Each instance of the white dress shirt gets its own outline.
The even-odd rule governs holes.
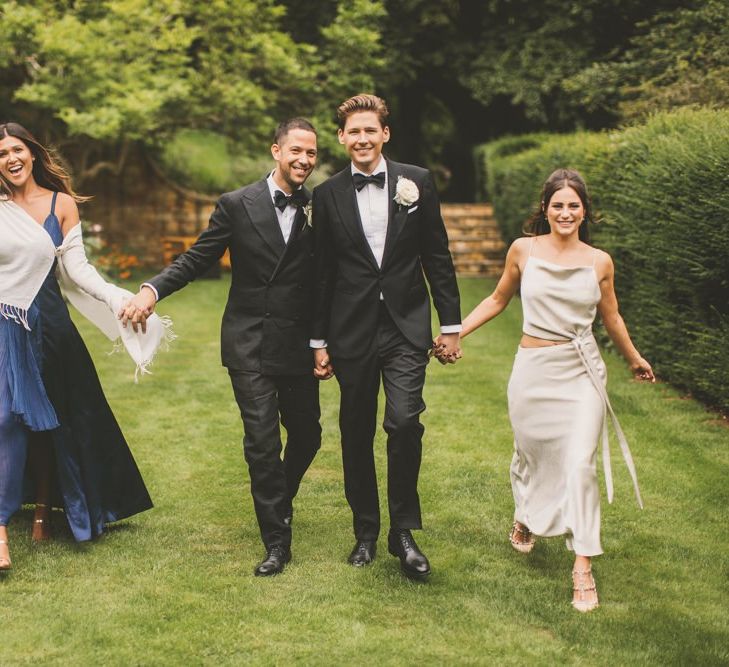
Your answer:
[[[267,179],[267,183],[271,197],[274,202],[274,208],[283,236],[285,243],[288,243],[297,209],[298,207],[289,203],[283,211],[275,206],[275,194],[277,190],[285,193],[275,182],[273,178],[273,170]]]
[[[381,173],[385,173],[385,183],[382,189],[372,183],[368,183],[360,190],[355,192],[361,221],[365,237],[376,260],[378,267],[381,267],[387,230],[389,210],[387,172],[385,159],[382,155],[377,167],[370,173],[373,175]],[[366,176],[370,175],[358,170],[352,163],[351,170],[352,175],[358,173]]]

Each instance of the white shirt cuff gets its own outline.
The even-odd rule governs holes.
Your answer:
[[[327,347],[327,343],[325,339],[310,339],[309,346],[314,349],[320,349],[325,348]]]
[[[441,325],[440,330],[441,334],[446,334],[459,333],[463,330],[462,324],[457,324],[453,325]]]
[[[142,287],[147,287],[153,291],[155,297],[155,301],[159,301],[159,295],[157,290],[152,284],[144,282],[141,286]]]

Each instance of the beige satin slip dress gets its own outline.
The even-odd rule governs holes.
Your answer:
[[[602,553],[600,537],[600,503],[596,464],[598,443],[602,434],[604,463],[608,500],[612,502],[613,491],[607,435],[607,414],[611,417],[624,457],[632,478],[638,503],[642,506],[634,465],[623,433],[612,410],[606,391],[606,369],[592,332],[600,291],[594,263],[598,251],[594,252],[592,265],[567,267],[533,256],[531,245],[521,282],[524,333],[540,339],[569,342],[543,347],[518,349],[508,387],[509,414],[514,434],[515,451],[510,470],[515,507],[515,519],[540,536],[567,535],[567,546],[579,555],[594,556]]]

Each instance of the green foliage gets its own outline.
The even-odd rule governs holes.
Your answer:
[[[643,119],[652,112],[684,106],[699,106],[725,108],[729,106],[729,4],[721,0],[708,0],[699,3],[693,8],[662,12],[640,24],[640,33],[632,38],[627,52],[618,60],[595,63],[565,85],[568,91],[578,94],[581,104],[592,110],[604,109],[619,113],[623,119]]]
[[[125,142],[138,142],[157,151],[183,130],[206,130],[227,136],[245,154],[257,155],[267,151],[275,125],[288,116],[305,115],[323,124],[324,151],[335,148],[332,129],[333,105],[354,90],[374,88],[374,77],[385,67],[377,24],[383,17],[382,3],[365,0],[339,0],[336,13],[322,29],[317,45],[296,42],[282,28],[286,10],[272,0],[207,1],[187,0],[109,0],[103,3],[56,0],[7,0],[0,9],[0,85],[10,82],[9,95],[0,100],[0,115],[25,120],[33,108],[54,122],[32,128],[47,139],[63,139],[66,144],[83,145],[84,151],[67,150],[72,160],[76,154],[90,155],[95,144],[116,150]],[[80,158],[77,168],[93,167]]]
[[[622,0],[589,0],[577,3],[567,3],[550,0],[538,3],[522,3],[509,0],[493,0],[483,4],[480,33],[471,42],[463,45],[463,52],[471,61],[459,71],[460,80],[485,107],[502,97],[508,98],[511,108],[523,114],[527,127],[563,130],[611,120],[612,108],[605,114],[595,114],[606,110],[599,108],[587,108],[580,103],[579,88],[570,84],[583,70],[597,64],[614,61],[626,48],[636,29],[636,24],[664,10],[675,11],[677,5],[690,5],[694,3],[663,0],[651,3],[629,2]]]
[[[616,286],[624,296],[626,316],[639,333],[641,347],[659,363],[659,371],[678,385],[689,388],[695,394],[729,411],[729,319],[729,112],[684,112],[655,116],[645,125],[625,132],[612,160],[610,187],[605,182],[602,205],[609,223],[606,227],[605,240],[621,266],[629,268],[622,277],[619,273]]]
[[[70,135],[83,135],[103,141],[115,140],[120,137],[137,140],[158,132],[173,115],[174,106],[191,95],[190,73],[186,66],[187,51],[198,32],[186,26],[177,0],[164,0],[151,4],[143,0],[115,0],[105,3],[103,11],[88,16],[82,3],[76,12],[67,10],[66,4],[48,0],[28,5],[10,0],[3,8],[2,24],[6,15],[33,27],[32,35],[19,45],[18,57],[28,59],[32,64],[25,81],[14,94],[17,99],[49,111],[64,122]]]
[[[729,111],[684,111],[654,115],[646,124],[613,134],[576,133],[543,140],[539,146],[515,154],[499,155],[499,144],[484,148],[490,195],[505,238],[510,241],[519,236],[525,219],[535,210],[543,181],[557,166],[578,168],[588,182],[598,217],[603,220],[593,231],[596,242],[613,255],[616,265],[616,286],[623,314],[641,352],[654,363],[659,375],[724,410],[729,410],[729,348],[723,344],[729,332]]]
[[[164,145],[161,157],[165,171],[171,175],[174,180],[188,188],[202,192],[217,193],[234,189],[242,183],[250,182],[259,178],[270,168],[271,161],[270,154],[250,159],[233,157],[229,140],[224,136],[210,131],[198,130],[182,130]],[[241,180],[249,177],[251,171],[255,172],[249,180]]]
[[[277,121],[298,114],[312,119],[320,131],[321,157],[331,163],[345,159],[335,137],[334,110],[340,101],[356,92],[373,91],[384,96],[391,107],[392,140],[387,149],[392,157],[433,167],[447,187],[448,198],[468,199],[474,194],[470,155],[473,145],[505,135],[544,130],[564,132],[609,127],[655,110],[699,104],[722,108],[729,99],[729,9],[723,0],[659,0],[649,3],[632,0],[586,0],[580,3],[440,0],[273,0],[104,0],[7,0],[0,5],[0,117],[18,119],[63,149],[79,177],[92,173],[95,164],[113,163],[129,142],[138,142],[157,152],[181,130],[206,130],[227,136],[246,156],[264,154]]]
[[[545,133],[534,133],[525,135],[507,136],[489,143],[477,146],[474,150],[474,165],[476,173],[476,200],[493,199],[493,195],[488,194],[495,191],[498,185],[486,167],[497,159],[538,147],[552,135]],[[503,230],[505,238],[512,240],[507,230]]]
[[[380,30],[376,28],[385,18],[385,11],[382,0],[339,0],[336,14],[331,23],[320,28],[320,43],[316,53],[316,84],[311,91],[317,100],[313,120],[318,131],[318,145],[325,158],[342,160],[343,152],[337,141],[335,115],[336,107],[347,98],[357,93],[374,91],[377,78],[383,73],[387,64],[382,43]]]

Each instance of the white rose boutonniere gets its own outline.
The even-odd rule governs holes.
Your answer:
[[[396,185],[396,192],[394,200],[398,205],[405,206],[410,206],[419,200],[419,191],[417,185],[410,179],[399,176]]]
[[[312,205],[309,201],[304,208],[304,213],[306,222],[305,224],[311,228],[312,226]]]

